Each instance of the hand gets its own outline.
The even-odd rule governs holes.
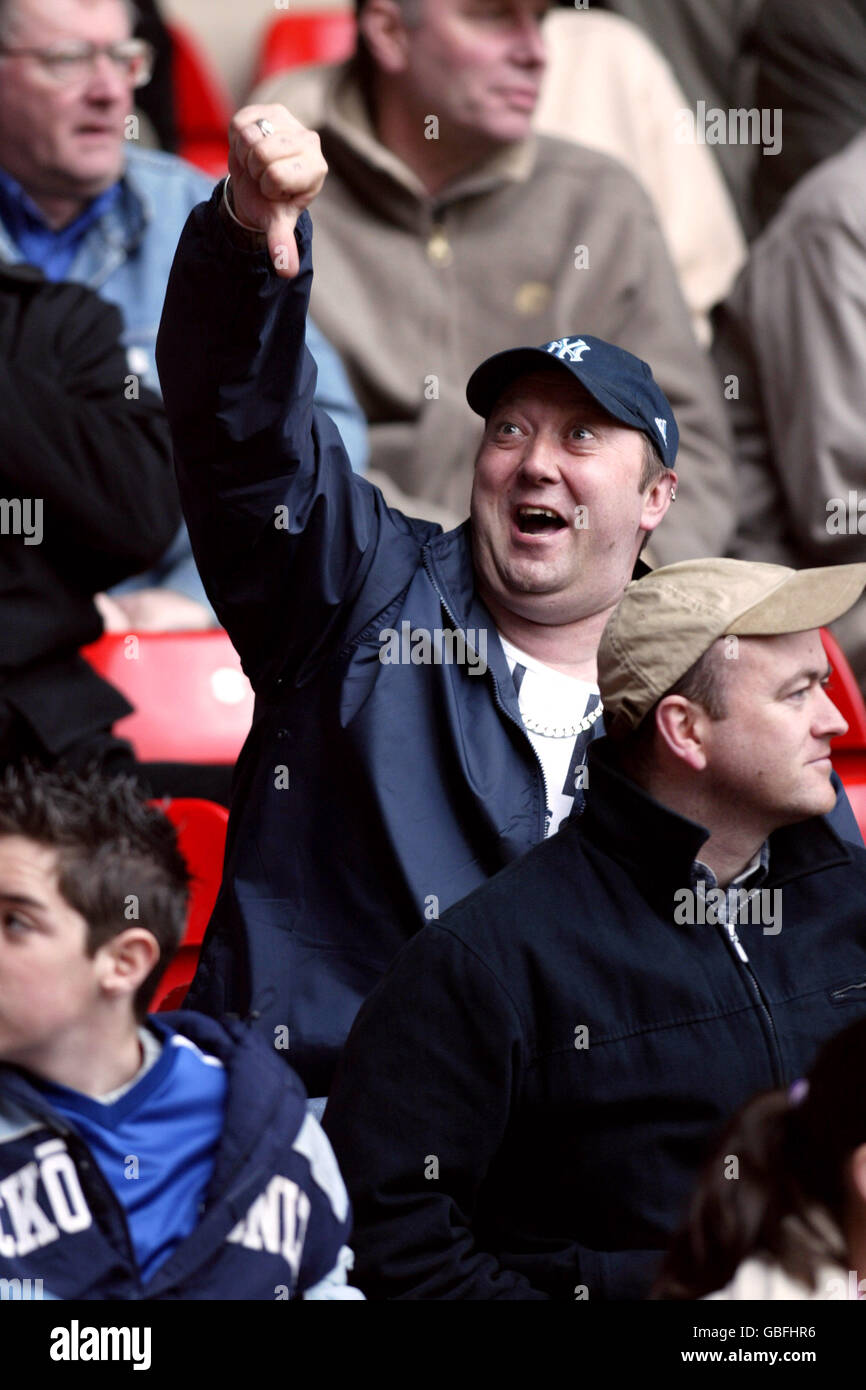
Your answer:
[[[298,217],[321,190],[327,170],[317,134],[307,129],[281,105],[251,105],[239,109],[229,127],[229,170],[231,177],[231,196],[236,215],[242,222],[263,232],[267,237],[269,253],[277,274],[291,279],[298,273],[299,263],[294,231]],[[267,120],[274,128],[273,134],[264,134],[256,121]]]
[[[157,588],[147,588],[115,596],[100,594],[94,596],[94,603],[103,619],[104,631],[112,633],[163,631],[189,631],[206,629],[212,627],[212,617],[209,610],[197,601],[173,590]]]

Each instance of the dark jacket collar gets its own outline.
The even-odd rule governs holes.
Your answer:
[[[451,619],[466,635],[483,628],[488,631],[486,665],[495,685],[500,703],[515,723],[522,724],[517,695],[493,619],[477,592],[472,552],[471,521],[467,521],[457,528],[434,537],[425,548],[423,560],[434,586]]]
[[[588,792],[584,814],[577,823],[579,831],[618,862],[650,898],[668,906],[674,892],[689,885],[691,865],[709,836],[708,829],[655,800],[620,770],[615,747],[608,736],[594,741],[587,752]],[[853,855],[823,817],[813,817],[794,825],[780,828],[769,836],[769,871],[766,885],[776,887],[787,881],[850,862]]]
[[[29,285],[46,283],[44,274],[39,268],[24,262],[11,263],[0,260],[0,281],[10,281],[14,284],[25,284]]]

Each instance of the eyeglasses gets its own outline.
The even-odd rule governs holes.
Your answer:
[[[0,45],[0,55],[11,57],[35,57],[48,77],[58,85],[71,85],[83,82],[89,77],[99,56],[106,55],[136,89],[144,85],[151,79],[155,54],[153,46],[145,40],[133,38],[113,44],[99,45],[87,42],[71,42],[44,49],[30,48],[10,48]]]

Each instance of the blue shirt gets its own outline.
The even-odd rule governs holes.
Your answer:
[[[39,1086],[56,1110],[69,1119],[85,1141],[124,1211],[141,1280],[146,1283],[177,1246],[198,1226],[224,1122],[227,1080],[222,1061],[200,1050],[190,1039],[160,1024],[165,1041],[157,1061],[115,1101],[107,1103],[70,1089],[44,1082]]]
[[[88,231],[118,200],[120,193],[119,181],[92,200],[78,217],[60,229],[49,225],[42,212],[16,180],[0,167],[0,217],[26,262],[38,267],[50,281],[59,281],[66,278],[77,251]]]

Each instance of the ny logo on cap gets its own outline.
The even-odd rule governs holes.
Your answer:
[[[661,417],[654,417],[654,421],[666,445],[667,443],[667,420]]]
[[[549,343],[546,347],[547,352],[565,360],[579,363],[584,353],[590,351],[590,346],[582,339],[575,339],[563,338]]]

